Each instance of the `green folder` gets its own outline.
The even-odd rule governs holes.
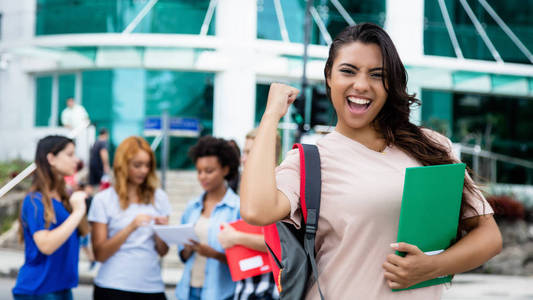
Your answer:
[[[427,254],[437,254],[448,248],[456,238],[465,173],[465,163],[407,168],[405,176],[403,193],[398,232],[397,241],[416,245],[419,249]],[[448,275],[422,282],[408,288],[413,289],[450,282],[452,277]],[[397,252],[398,255],[404,256],[405,252]],[[406,289],[393,289],[394,292]]]

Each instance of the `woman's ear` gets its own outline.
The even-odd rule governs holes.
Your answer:
[[[46,156],[48,162],[50,166],[55,167],[55,160],[56,158],[54,154],[50,153],[49,152]]]
[[[330,74],[325,78],[325,82],[326,88],[327,90],[331,90],[329,83],[330,78],[331,74]]]
[[[229,174],[229,170],[230,170],[229,166],[225,166],[222,168],[223,176],[224,177],[225,177]]]

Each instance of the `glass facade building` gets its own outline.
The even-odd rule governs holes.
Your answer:
[[[209,0],[159,0],[148,10],[149,0],[33,0],[30,18],[33,44],[26,47],[2,48],[7,36],[0,31],[0,54],[11,50],[15,56],[54,61],[20,68],[33,84],[27,111],[31,112],[32,128],[39,129],[61,125],[59,115],[69,97],[74,97],[86,108],[95,127],[110,129],[112,149],[129,134],[143,135],[144,120],[149,116],[161,116],[163,107],[169,103],[169,116],[195,118],[201,123],[201,134],[219,134],[231,126],[240,127],[225,137],[231,137],[258,124],[265,107],[269,81],[281,81],[300,85],[306,0],[283,0],[278,10],[273,0],[219,0],[216,7]],[[397,13],[398,2],[384,0],[368,1],[339,0],[342,7],[356,23],[371,22],[384,26],[395,40],[409,74],[410,91],[417,93],[423,104],[414,121],[445,133],[453,142],[477,145],[484,149],[529,161],[533,160],[533,140],[531,116],[533,112],[533,63],[514,43],[478,1],[467,1],[503,61],[499,66],[459,0],[444,1],[461,50],[465,60],[457,59],[439,2],[434,0],[402,0],[403,11]],[[331,0],[314,0],[317,16],[312,23],[309,70],[309,78],[314,91],[309,93],[315,103],[324,98],[322,69],[327,55],[328,36],[333,37],[347,25],[348,20]],[[533,0],[487,1],[527,49],[533,49]],[[533,169],[498,162],[497,182],[533,184]],[[196,138],[172,137],[170,141],[170,168],[192,168],[186,154],[188,147],[195,142]],[[400,38],[391,32],[410,22],[408,13],[415,11],[419,16],[420,48],[410,52],[402,45],[416,45],[416,32],[405,31]],[[8,19],[13,20],[17,15],[0,7],[0,28],[6,29]],[[251,118],[244,121],[227,114],[242,109],[241,115],[250,114]],[[231,94],[239,89],[239,83],[251,97],[241,99],[243,94]],[[284,143],[290,144],[295,131],[290,129]],[[7,79],[0,78],[0,82],[9,87]],[[252,35],[241,39],[241,31]],[[288,41],[282,35],[285,25]],[[320,21],[324,24],[325,32],[319,28]],[[128,28],[132,28],[131,33],[121,34]],[[8,39],[17,40],[14,32]]]

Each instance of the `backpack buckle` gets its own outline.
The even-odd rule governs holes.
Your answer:
[[[306,225],[305,233],[308,234],[315,235],[316,231],[317,231],[317,227],[315,225],[307,224]]]

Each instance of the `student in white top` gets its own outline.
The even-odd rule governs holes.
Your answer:
[[[95,279],[94,299],[166,299],[164,292],[164,284],[162,280],[159,258],[168,252],[168,247],[154,232],[150,224],[168,224],[168,220],[171,210],[167,195],[162,190],[157,188],[158,182],[155,172],[156,166],[154,154],[147,142],[140,137],[133,136],[124,140],[116,150],[113,167],[115,179],[113,186],[95,195],[89,213],[89,220],[92,224],[92,242],[96,260],[103,262]]]
[[[87,112],[83,106],[79,104],[78,105],[72,97],[67,100],[67,107],[62,111],[61,116],[61,121],[64,126],[70,129],[75,129],[82,125],[90,119]]]
[[[465,179],[457,242],[440,254],[430,256],[425,254],[416,246],[396,241],[402,194],[402,186],[406,167],[448,164],[457,162],[448,139],[433,131],[419,127],[409,121],[410,106],[420,101],[407,93],[407,74],[393,43],[387,33],[376,24],[363,23],[345,28],[332,43],[324,70],[326,90],[336,112],[338,120],[334,131],[317,142],[321,160],[322,182],[320,211],[315,247],[320,286],[326,299],[421,299],[441,299],[442,286],[433,286],[396,292],[390,290],[407,288],[417,283],[445,275],[461,273],[479,266],[498,253],[502,246],[500,232],[492,216],[492,210],[470,178]],[[252,150],[245,166],[241,182],[241,213],[245,221],[257,225],[266,225],[281,220],[299,224],[301,213],[299,205],[299,163],[297,151],[289,152],[283,163],[275,170],[275,139],[278,123],[298,94],[298,89],[282,84],[271,84],[267,103]],[[315,282],[307,291],[306,299],[320,299]],[[408,253],[404,258],[394,254],[395,250]]]

